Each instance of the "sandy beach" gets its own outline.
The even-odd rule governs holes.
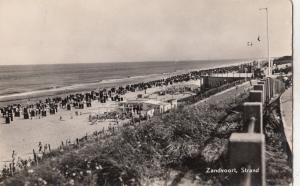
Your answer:
[[[118,109],[118,102],[109,101],[105,103],[101,103],[97,101],[92,101],[92,107],[78,110],[77,108],[70,111],[63,109],[59,109],[56,115],[49,115],[46,117],[29,119],[17,118],[16,117],[12,123],[8,125],[3,123],[5,119],[1,118],[0,133],[0,167],[2,167],[10,161],[13,149],[17,153],[17,157],[26,158],[32,157],[32,148],[37,151],[39,141],[43,144],[50,144],[52,149],[59,147],[62,141],[69,139],[74,142],[76,138],[80,138],[87,134],[91,134],[95,131],[101,131],[104,127],[105,131],[110,125],[113,126],[117,123],[114,121],[99,121],[93,124],[88,119],[90,114],[99,114],[112,111]],[[178,83],[178,84],[160,87],[156,87],[147,89],[147,95],[149,99],[154,99],[163,101],[171,98],[180,99],[192,95],[192,93],[179,93],[175,95],[159,95],[154,93],[172,86],[187,85],[194,85],[198,82],[192,79],[190,82]],[[129,92],[123,96],[125,100],[129,100],[136,99],[138,94],[145,94],[144,90],[143,91]],[[75,115],[75,111],[79,112],[78,116]],[[120,125],[126,121],[119,121]],[[62,120],[59,119],[61,115]]]

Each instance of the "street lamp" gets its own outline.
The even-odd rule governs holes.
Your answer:
[[[262,11],[260,10],[265,10],[266,12],[266,24],[267,40],[267,51],[268,53],[267,52],[268,58],[268,74],[269,76],[272,75],[271,63],[270,56],[270,47],[269,32],[269,21],[268,8],[261,8],[258,10]]]

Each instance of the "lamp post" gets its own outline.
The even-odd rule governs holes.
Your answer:
[[[270,57],[270,47],[269,32],[269,21],[268,8],[261,8],[258,10],[262,11],[260,10],[265,10],[266,12],[266,30],[267,34],[266,32],[267,36],[267,53],[268,57],[267,55],[268,59],[268,74],[269,76],[272,75],[272,69]]]

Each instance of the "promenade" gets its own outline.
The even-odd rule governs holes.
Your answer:
[[[283,93],[280,99],[281,108],[282,120],[284,128],[285,136],[286,134],[287,141],[290,147],[291,151],[293,151],[292,141],[293,137],[292,133],[293,125],[293,118],[292,101],[293,101],[292,96],[292,87],[290,87]]]

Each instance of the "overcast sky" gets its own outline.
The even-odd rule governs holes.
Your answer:
[[[11,64],[81,63],[103,62],[139,61],[180,60],[199,59],[250,58],[263,57],[267,55],[266,42],[266,14],[258,8],[269,7],[271,56],[291,55],[292,20],[291,16],[292,8],[288,0],[166,0],[23,0],[0,0],[0,65]],[[253,42],[253,47],[247,46],[247,42]],[[262,42],[256,41],[259,35]]]

